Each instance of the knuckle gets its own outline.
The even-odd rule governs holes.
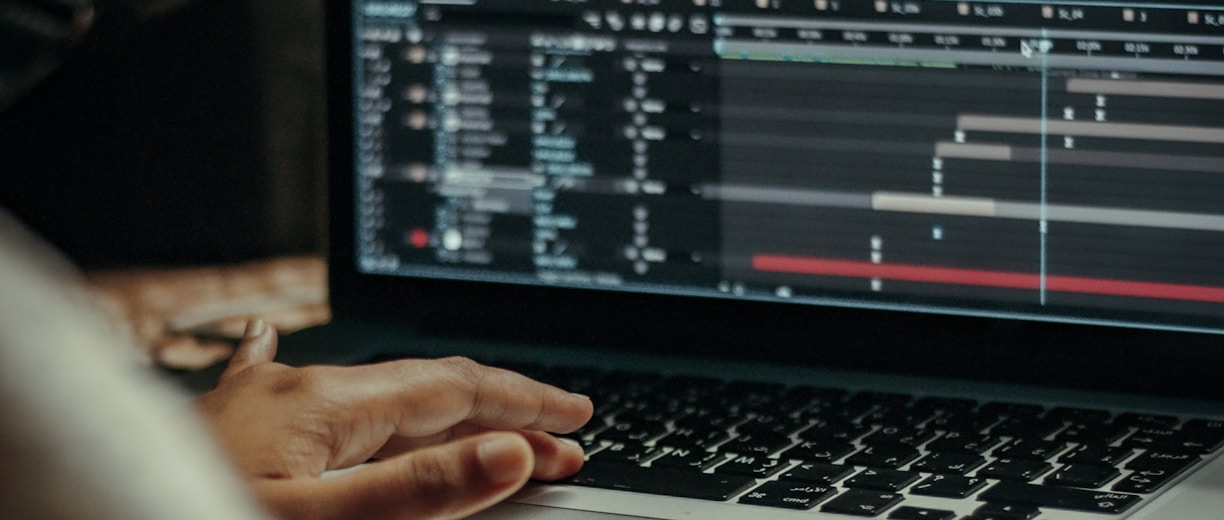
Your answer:
[[[491,392],[489,380],[491,373],[489,368],[465,357],[451,357],[440,360],[450,368],[454,377],[451,382],[459,391],[454,393],[457,399],[463,399],[462,407],[466,409],[469,417],[493,414],[493,415],[503,415],[505,411],[496,406],[490,406],[490,398],[487,394]]]
[[[486,368],[478,363],[466,357],[456,356],[441,359],[437,361],[447,368],[451,376],[451,382],[466,390],[474,392],[479,388],[487,375]]]
[[[478,374],[482,372],[484,367],[470,358],[459,356],[450,357],[439,359],[438,362],[442,363],[463,376],[474,379],[478,378]]]

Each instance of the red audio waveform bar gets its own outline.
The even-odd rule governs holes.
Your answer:
[[[752,263],[756,271],[893,280],[1035,290],[1041,289],[1041,278],[1039,274],[940,267],[905,264],[875,264],[868,262],[840,260],[821,258],[758,254],[753,256]],[[1224,303],[1224,287],[1199,286],[1070,276],[1046,276],[1047,291],[1220,303]]]

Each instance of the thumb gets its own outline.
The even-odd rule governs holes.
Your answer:
[[[277,352],[278,340],[275,328],[260,319],[252,319],[246,326],[243,338],[219,380],[223,382],[246,369],[259,364],[273,361]]]
[[[524,485],[533,471],[534,457],[530,444],[519,434],[507,432],[493,432],[411,452],[334,476],[281,480],[264,480],[256,483],[257,492],[274,513],[283,518],[322,519],[376,518],[405,520],[466,517],[504,500]]]

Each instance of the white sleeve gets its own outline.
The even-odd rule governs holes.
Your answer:
[[[67,263],[33,238],[0,209],[0,462],[0,498],[6,518],[41,518],[122,520],[165,519],[249,519],[264,518],[205,432],[203,424],[185,405],[187,398],[142,366],[133,348],[125,346],[106,322],[90,309],[85,294]]]

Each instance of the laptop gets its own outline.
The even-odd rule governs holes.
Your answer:
[[[594,396],[598,410],[591,424],[575,434],[589,454],[583,472],[561,483],[533,483],[488,517],[848,518],[1218,519],[1224,496],[1224,145],[1224,7],[1217,2],[728,0],[337,0],[328,2],[331,199],[330,291],[336,323],[287,337],[281,353],[294,363],[357,363],[406,356],[465,355]]]

